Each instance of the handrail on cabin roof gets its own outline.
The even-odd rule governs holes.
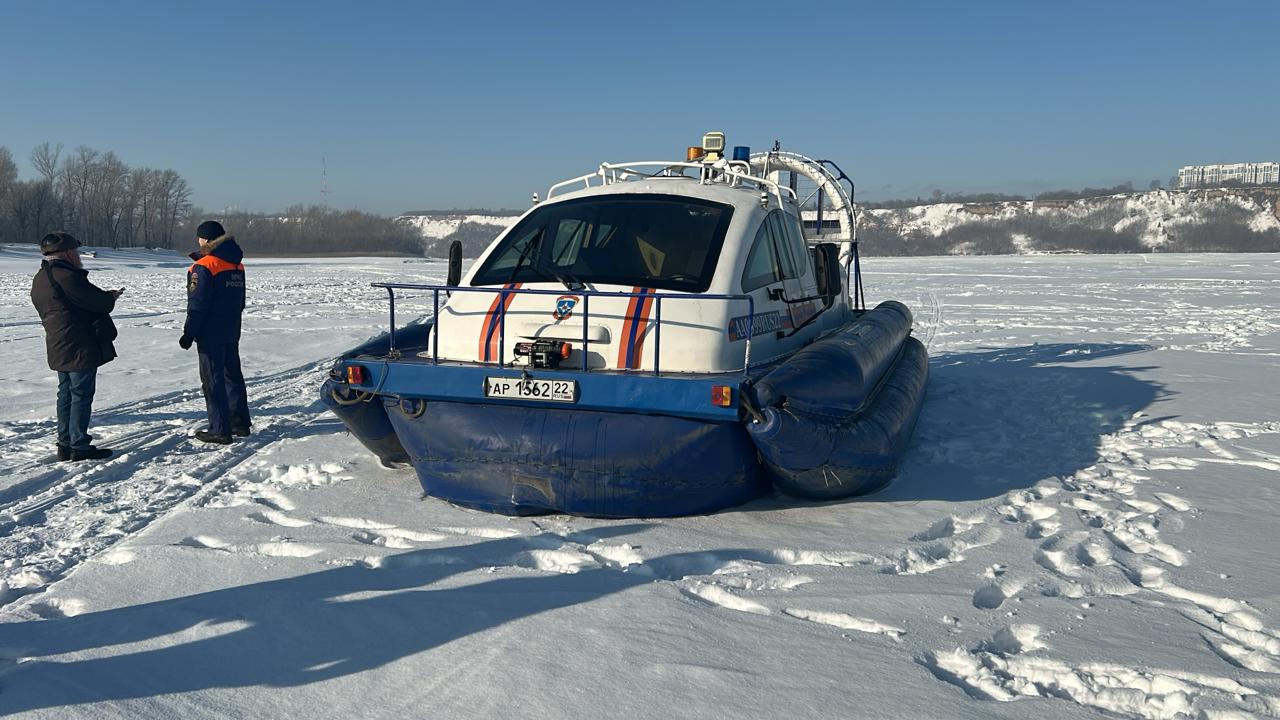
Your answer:
[[[696,179],[682,173],[686,168],[700,171],[697,179],[701,185],[722,183],[730,187],[736,187],[743,183],[754,184],[765,192],[772,192],[780,207],[784,204],[784,197],[797,204],[797,196],[793,190],[760,176],[753,175],[749,162],[724,160],[713,163],[650,160],[618,163],[602,163],[597,171],[556,183],[549,188],[545,198],[550,199],[555,196],[558,190],[581,183],[583,189],[606,186],[638,179]],[[645,172],[641,168],[660,168],[655,172]],[[674,169],[679,169],[681,174],[670,174]],[[592,180],[599,180],[594,186]]]

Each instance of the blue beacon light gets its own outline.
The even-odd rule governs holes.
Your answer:
[[[735,146],[733,152],[733,160],[738,161],[749,162],[750,152],[750,148],[747,146]]]

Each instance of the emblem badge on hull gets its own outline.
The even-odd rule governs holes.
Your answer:
[[[571,295],[564,295],[557,298],[555,304],[555,308],[552,313],[554,320],[558,322],[563,320],[571,316],[578,301],[578,297]]]

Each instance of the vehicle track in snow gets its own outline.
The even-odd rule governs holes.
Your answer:
[[[121,433],[101,432],[102,445],[114,447],[116,454],[104,462],[57,465],[44,471],[43,450],[31,449],[18,453],[15,461],[0,467],[0,474],[31,474],[0,492],[0,558],[5,558],[0,575],[0,606],[50,586],[88,558],[141,531],[181,503],[219,485],[214,480],[270,444],[289,437],[322,414],[314,393],[328,361],[311,363],[249,380],[249,397],[255,413],[255,434],[224,447],[196,447],[186,431],[203,420],[203,403],[197,391],[174,391],[114,406],[96,416],[103,420],[130,418]],[[9,424],[11,445],[48,438],[47,422]]]
[[[921,340],[927,349],[930,349],[938,327],[941,323],[941,308],[936,294],[932,291],[926,290],[925,293],[927,317],[923,323],[925,327],[925,335]]]

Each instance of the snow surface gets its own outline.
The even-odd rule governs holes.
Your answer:
[[[1223,718],[1280,716],[1280,528],[1280,420],[1275,390],[1280,352],[1280,258],[1273,255],[1066,256],[876,259],[865,262],[870,299],[899,298],[910,304],[932,356],[928,401],[899,477],[887,490],[861,500],[821,504],[774,497],[711,516],[670,520],[506,519],[423,498],[412,472],[382,469],[315,400],[329,357],[377,332],[386,320],[377,280],[439,281],[444,263],[383,259],[249,261],[250,299],[243,350],[256,435],[227,448],[199,448],[185,436],[203,420],[194,355],[179,349],[185,260],[163,252],[105,251],[87,262],[98,285],[128,287],[118,309],[121,357],[101,371],[93,432],[120,454],[100,464],[52,465],[54,377],[45,367],[42,332],[27,295],[38,257],[31,247],[1,246],[0,256],[0,713],[28,717],[622,717]]]

